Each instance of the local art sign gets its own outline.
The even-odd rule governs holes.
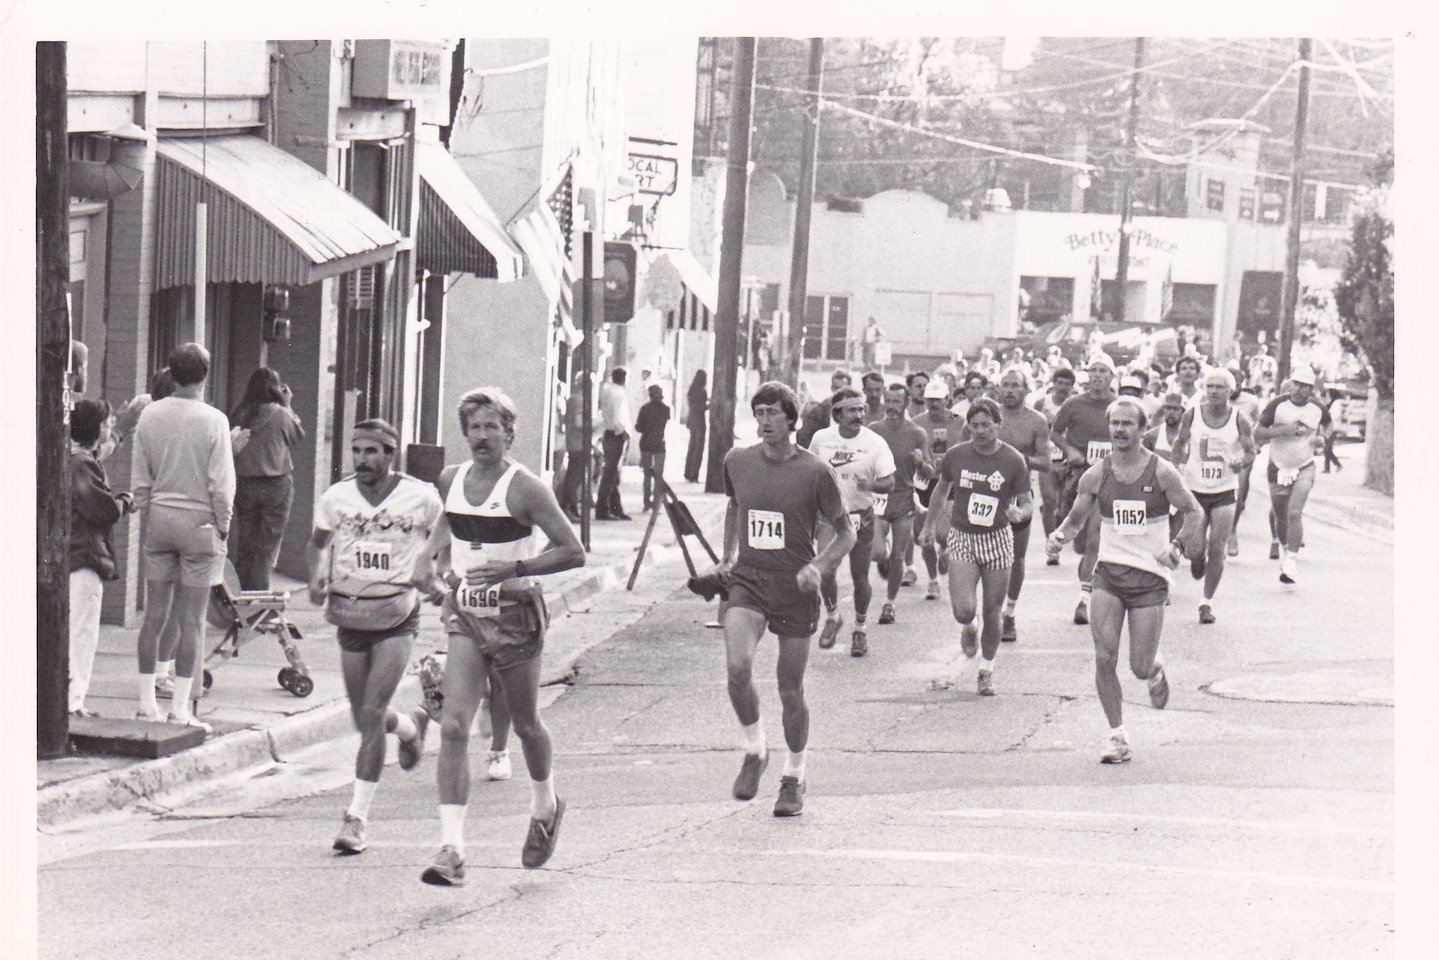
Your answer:
[[[657,195],[672,195],[675,190],[678,177],[678,159],[653,155],[632,153],[627,156],[627,171],[636,183],[638,192]]]

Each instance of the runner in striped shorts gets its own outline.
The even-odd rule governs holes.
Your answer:
[[[962,627],[961,646],[966,657],[973,658],[982,642],[983,658],[976,680],[980,696],[994,696],[992,675],[1001,632],[1001,609],[1007,590],[1015,551],[1011,524],[1025,521],[1033,514],[1028,465],[1023,455],[997,437],[1002,410],[992,399],[982,397],[973,400],[965,414],[970,440],[951,448],[943,458],[929,516],[920,537],[921,546],[934,543],[938,534],[946,534],[952,612]],[[983,638],[976,624],[976,588],[983,586]],[[941,508],[954,490],[952,517]]]

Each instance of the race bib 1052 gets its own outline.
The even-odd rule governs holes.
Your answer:
[[[1113,520],[1117,532],[1123,535],[1141,535],[1145,532],[1147,523],[1147,510],[1145,502],[1141,500],[1120,500],[1116,499],[1113,503]]]

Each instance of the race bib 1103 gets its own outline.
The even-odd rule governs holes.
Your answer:
[[[1086,462],[1092,465],[1100,462],[1109,456],[1112,446],[1111,441],[1090,441],[1087,446],[1086,455]]]
[[[752,549],[761,550],[782,550],[785,546],[785,524],[783,512],[751,509],[748,512],[748,532],[747,542]]]

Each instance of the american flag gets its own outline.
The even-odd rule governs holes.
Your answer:
[[[1094,263],[1091,281],[1091,303],[1090,310],[1091,316],[1100,317],[1103,311],[1102,294],[1102,283],[1100,259],[1097,254],[1094,258]]]
[[[1162,288],[1160,323],[1166,322],[1173,308],[1172,262],[1170,263]]]
[[[532,270],[553,307],[552,319],[562,328],[565,341],[572,351],[583,340],[583,334],[574,324],[574,287],[578,277],[572,261],[573,245],[573,180],[571,167],[566,166],[556,185],[546,194],[542,189],[543,201],[537,201],[527,215],[512,224],[512,232],[526,255]]]

